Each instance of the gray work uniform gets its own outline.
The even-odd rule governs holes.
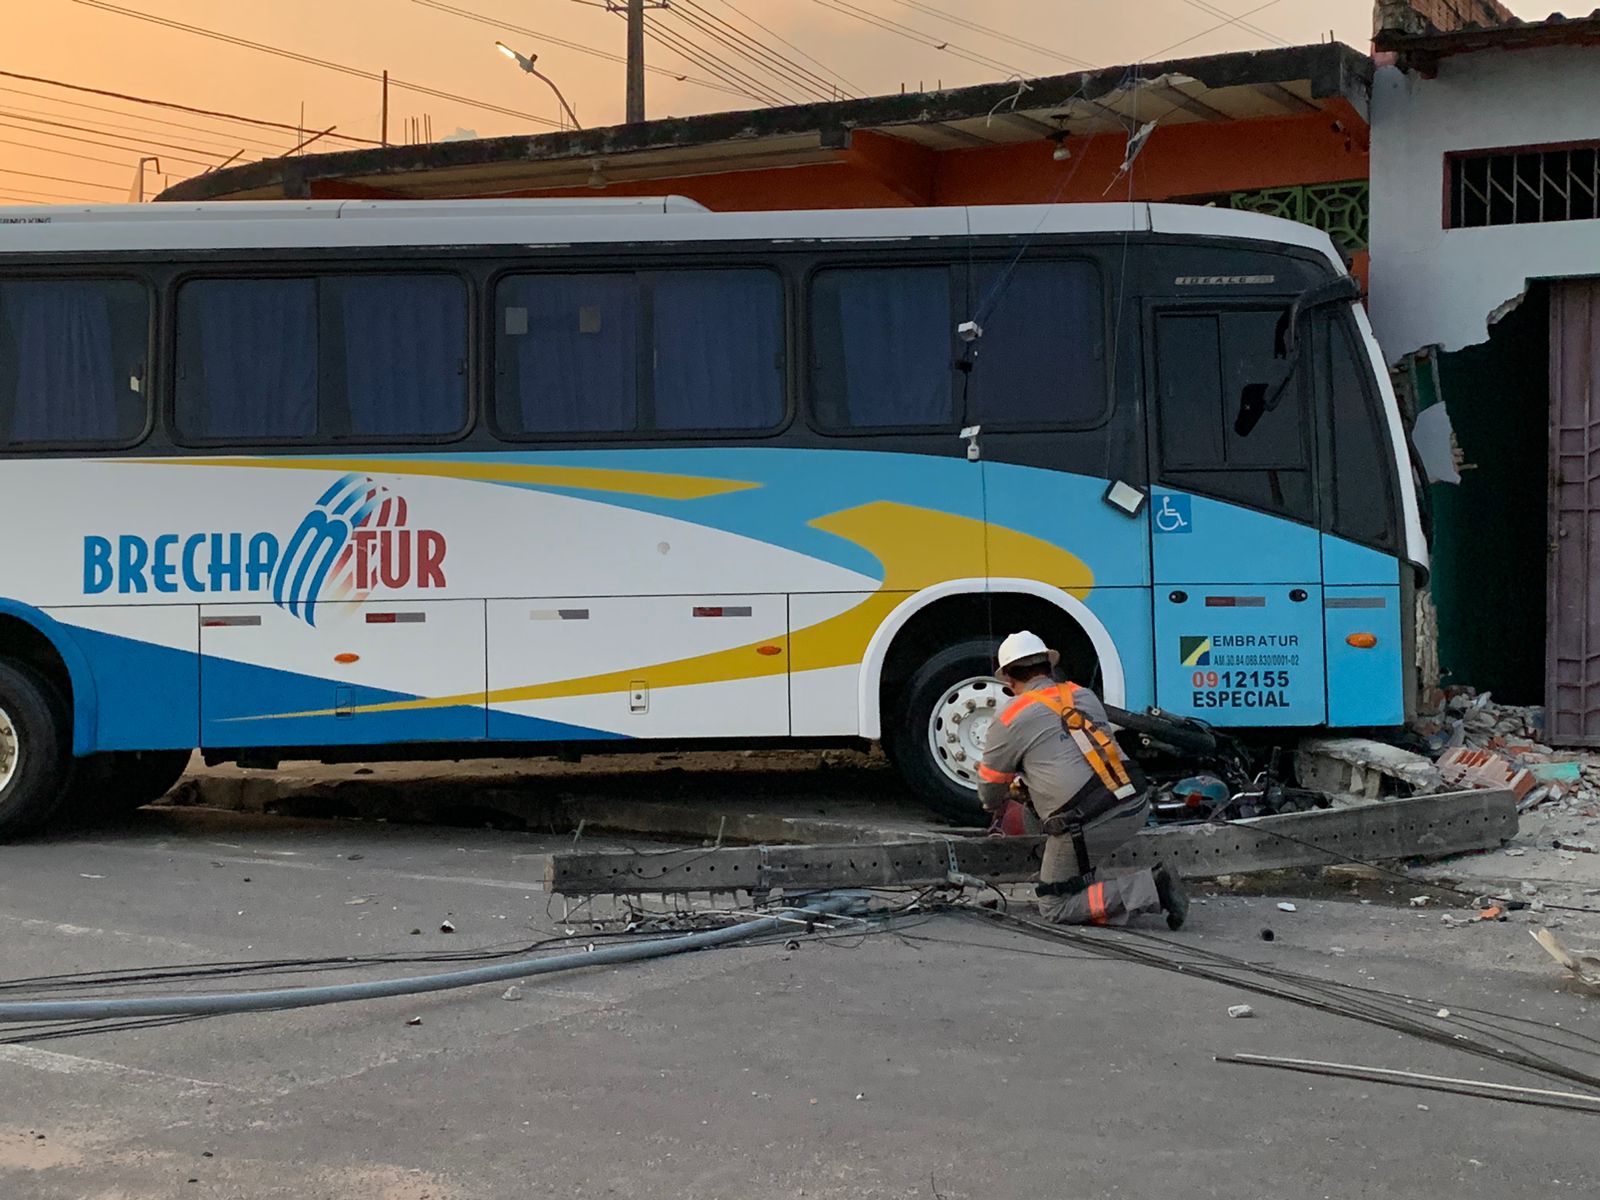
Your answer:
[[[1074,799],[1101,786],[1113,792],[1128,779],[1120,751],[1108,737],[1109,722],[1102,703],[1090,690],[1071,684],[1057,685],[1042,675],[1026,684],[989,729],[979,770],[980,796],[987,808],[999,808],[1008,797],[1011,783],[1021,775],[1026,783],[1034,810],[1046,827],[1047,837],[1040,877],[1042,885],[1065,885],[1072,890],[1039,896],[1040,913],[1050,921],[1072,924],[1124,924],[1133,915],[1162,912],[1153,873],[1147,868],[1111,874],[1093,869],[1104,857],[1133,837],[1146,822],[1150,804],[1144,794],[1135,792],[1083,825],[1090,871],[1082,876],[1071,835],[1056,831]]]

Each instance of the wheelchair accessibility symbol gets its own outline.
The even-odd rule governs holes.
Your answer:
[[[1160,498],[1160,503],[1153,511],[1153,519],[1158,532],[1169,534],[1186,534],[1192,532],[1191,509],[1191,497],[1184,495],[1163,494]]]

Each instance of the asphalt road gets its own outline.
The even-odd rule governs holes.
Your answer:
[[[1283,1054],[1551,1087],[1563,1086],[1383,1030],[1199,980],[1090,957],[953,916],[935,916],[893,934],[722,950],[527,982],[521,1001],[502,1000],[503,987],[0,1045],[0,1195],[8,1199],[205,1197],[439,1200],[536,1196],[1077,1198],[1515,1197],[1596,1194],[1600,1117],[1214,1063],[1214,1053]],[[571,840],[524,833],[272,818],[191,810],[147,810],[121,826],[73,831],[0,850],[0,977],[215,960],[442,950],[523,942],[577,925],[537,887],[544,853]],[[1399,908],[1347,899],[1297,900],[1298,912],[1279,912],[1272,897],[1213,896],[1195,907],[1184,941],[1330,977],[1600,1034],[1596,1002],[1567,990],[1530,937],[1530,920],[1454,929],[1398,896]],[[1559,932],[1573,944],[1599,950],[1600,917],[1576,917]],[[1232,1021],[1226,1007],[1245,1001],[1256,1018]]]

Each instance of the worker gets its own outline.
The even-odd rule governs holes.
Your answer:
[[[1122,925],[1135,915],[1165,913],[1169,929],[1180,929],[1187,912],[1188,900],[1177,874],[1164,866],[1111,873],[1100,871],[1096,865],[1145,826],[1150,804],[1139,778],[1115,741],[1102,703],[1089,688],[1053,679],[1060,655],[1031,632],[1021,631],[1008,636],[998,649],[997,675],[1015,697],[990,727],[978,769],[980,798],[986,810],[997,817],[1005,811],[1015,789],[1024,789],[1046,837],[1038,891],[1040,912],[1049,921],[1066,924]]]

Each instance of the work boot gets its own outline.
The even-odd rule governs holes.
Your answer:
[[[1173,931],[1179,930],[1185,922],[1189,905],[1186,889],[1176,872],[1161,863],[1152,872],[1160,903],[1165,915],[1168,928]]]

